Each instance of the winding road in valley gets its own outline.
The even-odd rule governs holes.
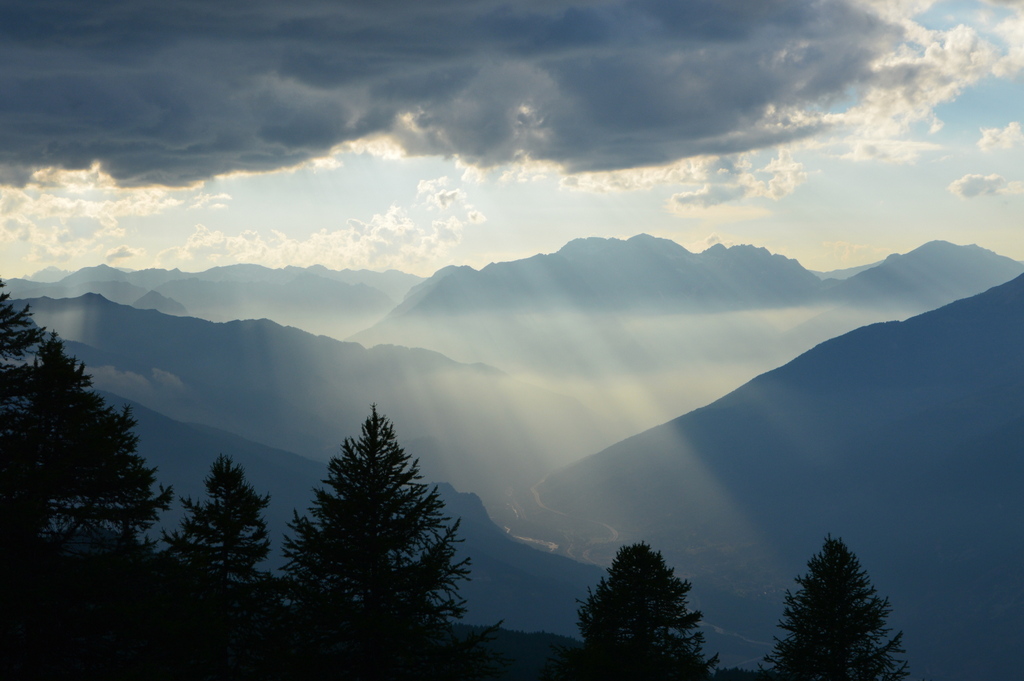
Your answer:
[[[607,533],[607,537],[599,539],[588,539],[583,547],[576,546],[572,535],[566,535],[569,543],[565,550],[565,555],[580,561],[600,565],[591,558],[591,552],[596,545],[605,544],[617,541],[620,535],[618,531],[610,525],[597,521],[583,518],[575,517],[545,505],[541,498],[538,488],[547,479],[547,475],[530,488],[533,499],[538,508],[577,523],[581,522],[601,526]]]

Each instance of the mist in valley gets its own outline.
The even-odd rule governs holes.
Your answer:
[[[461,362],[482,363],[498,368],[517,380],[574,398],[601,417],[620,439],[654,426],[713,401],[765,371],[777,367],[823,341],[867,323],[906,318],[915,310],[810,305],[786,308],[662,314],[619,312],[582,312],[574,308],[527,312],[486,312],[388,319],[349,338],[365,345],[391,344],[432,349]]]
[[[910,552],[902,561],[928,571],[926,556],[945,561],[950,550],[927,545],[935,530],[936,500],[951,498],[950,477],[916,480],[913,470],[938,471],[960,441],[970,441],[989,465],[972,478],[960,465],[960,478],[980,488],[1016,431],[1011,412],[990,405],[1020,403],[1012,388],[997,385],[1017,327],[985,332],[1014,317],[1013,287],[969,298],[1024,271],[1024,265],[981,249],[935,242],[839,279],[821,278],[792,261],[749,246],[693,255],[672,242],[641,236],[627,241],[587,239],[551,254],[480,269],[448,268],[425,280],[386,275],[404,300],[368,315],[358,304],[335,305],[333,296],[390,298],[367,282],[343,283],[322,272],[239,267],[201,273],[82,271],[55,282],[12,281],[11,288],[31,305],[36,322],[60,333],[71,353],[88,365],[95,387],[145,413],[142,452],[162,462],[186,490],[202,458],[175,454],[174,442],[217,442],[253,462],[286,500],[301,500],[309,482],[373,405],[395,422],[399,439],[429,481],[444,483],[451,502],[472,520],[467,555],[479,557],[476,617],[509,613],[510,621],[572,635],[572,607],[598,566],[607,566],[623,543],[645,540],[661,548],[683,576],[693,580],[695,605],[706,611],[706,635],[729,664],[750,664],[766,652],[782,594],[810,548],[830,531],[856,538],[887,586],[917,603],[923,591],[905,583],[885,557]],[[960,385],[947,374],[959,347],[988,341],[1001,338],[1004,345],[968,353],[975,364],[988,357],[995,367]],[[968,324],[943,304],[965,297]],[[933,660],[943,659],[916,634],[907,637]],[[912,617],[895,622],[926,632],[926,623]],[[936,290],[932,282],[949,272],[950,285]],[[926,457],[929,447],[946,453],[935,462]],[[886,337],[904,338],[884,353]],[[291,509],[276,509],[280,528]],[[556,562],[541,564],[518,549]],[[857,382],[877,374],[880,385]]]

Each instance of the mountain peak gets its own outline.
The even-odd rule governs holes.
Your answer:
[[[95,266],[83,268],[61,279],[59,283],[67,284],[81,283],[95,281],[108,281],[127,282],[129,279],[128,275],[122,270],[103,264]]]

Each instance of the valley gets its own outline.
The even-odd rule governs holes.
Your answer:
[[[1020,355],[1024,265],[982,249],[935,242],[840,279],[821,278],[789,259],[747,246],[694,255],[674,243],[642,235],[626,241],[586,239],[553,253],[481,269],[457,268],[424,280],[388,274],[227,268],[194,274],[93,268],[54,282],[6,281],[40,324],[57,331],[111,402],[128,401],[140,418],[141,451],[180,492],[193,491],[209,458],[229,450],[276,499],[270,525],[280,537],[292,509],[303,507],[327,460],[373,404],[395,420],[401,440],[429,480],[442,483],[451,513],[461,517],[477,583],[467,589],[470,624],[504,619],[510,627],[574,635],[576,601],[625,542],[649,540],[694,584],[695,605],[705,612],[707,637],[727,665],[750,664],[766,651],[782,596],[811,547],[830,531],[856,544],[892,600],[911,655],[929,661],[914,667],[936,679],[966,680],[970,663],[954,651],[953,637],[965,637],[986,654],[990,670],[1010,669],[1012,661],[998,652],[1001,633],[1019,626],[1010,610],[983,605],[1005,597],[1007,585],[987,558],[999,554],[1000,565],[1017,563],[1020,465],[1024,371]],[[938,626],[932,599],[942,589],[959,611],[963,627]],[[341,299],[394,301],[401,303],[340,303]]]

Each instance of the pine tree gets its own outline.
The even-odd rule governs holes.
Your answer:
[[[901,648],[902,631],[890,638],[886,622],[891,610],[888,599],[880,598],[858,560],[840,539],[827,536],[821,551],[808,561],[808,574],[795,578],[799,588],[796,593],[786,592],[784,613],[778,627],[789,633],[782,639],[776,637],[774,650],[764,661],[771,666],[765,675],[781,681],[898,681],[908,676],[908,664],[895,657],[905,651]]]
[[[207,501],[180,500],[186,512],[179,529],[162,535],[170,555],[183,563],[194,581],[192,597],[201,606],[205,644],[211,647],[216,679],[241,678],[254,674],[259,665],[261,639],[266,635],[276,596],[273,580],[269,572],[257,567],[269,554],[270,542],[263,513],[269,503],[269,495],[259,495],[245,479],[244,469],[226,456],[220,455],[213,463],[205,482]]]
[[[89,553],[116,548],[127,549],[140,545],[140,536],[168,506],[172,492],[163,489],[154,496],[155,473],[136,452],[138,438],[132,432],[135,422],[128,407],[118,410],[106,405],[102,397],[91,391],[91,379],[85,372],[85,366],[65,353],[64,343],[53,333],[39,345],[33,363],[18,387],[19,403],[4,410],[0,443],[3,447],[3,462],[0,468],[0,496],[17,511],[6,518],[15,522],[6,529],[17,533],[21,541],[36,542],[62,554]]]
[[[131,411],[110,409],[90,388],[92,383],[82,364],[66,354],[63,342],[54,334],[46,338],[32,326],[28,310],[15,311],[4,295],[0,296],[0,432],[0,542],[6,555],[0,563],[0,676],[15,678],[81,678],[126,664],[142,644],[131,629],[135,618],[129,611],[140,596],[126,587],[144,577],[150,544],[143,535],[170,501],[169,489],[154,494],[155,474],[137,454]],[[24,362],[34,352],[33,362]]]
[[[25,382],[28,368],[23,361],[27,354],[44,339],[44,331],[32,322],[29,305],[19,310],[9,303],[10,293],[0,291],[0,418],[4,417],[8,408],[12,406]],[[0,421],[0,432],[6,431],[6,424]],[[6,286],[0,280],[0,289]]]
[[[706,660],[702,653],[703,635],[696,628],[702,616],[699,611],[690,611],[687,606],[687,595],[691,587],[690,583],[675,576],[674,569],[667,566],[660,552],[641,542],[620,548],[607,573],[579,608],[579,627],[584,643],[581,648],[561,649],[547,670],[549,678],[567,681],[584,681],[633,679],[694,681],[709,678],[718,656]]]
[[[490,664],[477,636],[459,641],[452,632],[451,623],[465,613],[465,603],[458,595],[458,584],[468,576],[468,560],[455,560],[458,524],[443,515],[443,503],[437,490],[422,483],[417,463],[398,445],[392,423],[374,408],[362,426],[360,439],[345,439],[340,456],[330,459],[325,487],[317,489],[308,517],[296,514],[290,526],[295,535],[284,542],[292,605],[298,621],[300,656],[308,665],[298,675],[310,678],[345,678],[354,681],[414,679],[471,679],[490,675]]]

